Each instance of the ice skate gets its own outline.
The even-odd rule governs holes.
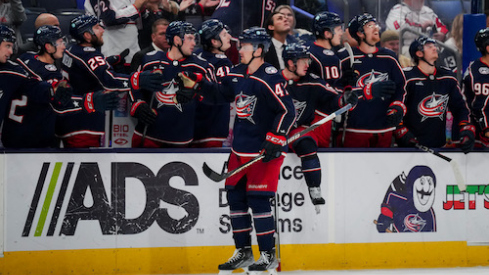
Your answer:
[[[309,194],[312,201],[313,205],[315,205],[316,213],[319,214],[320,212],[320,205],[324,205],[325,204],[325,200],[326,199],[322,198],[321,192],[321,188],[319,187],[309,187]]]
[[[254,258],[253,256],[251,247],[247,247],[243,248],[237,248],[234,252],[233,256],[225,263],[221,264],[218,266],[219,272],[220,275],[225,274],[230,274],[234,271],[233,270],[241,268],[245,270],[245,273],[248,273],[248,266],[249,266],[254,263]]]
[[[269,251],[261,251],[261,254],[259,259],[254,263],[248,267],[249,275],[258,275],[263,272],[266,271],[271,275],[276,275],[277,273],[276,269],[278,266],[278,261],[275,254],[275,248]]]

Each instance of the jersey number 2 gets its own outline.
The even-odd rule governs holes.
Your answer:
[[[105,59],[101,56],[95,56],[87,61],[87,62],[92,70],[95,70],[98,66],[102,66],[106,64],[106,63]]]

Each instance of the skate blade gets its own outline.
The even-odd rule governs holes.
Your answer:
[[[277,275],[277,270],[275,269],[268,269],[270,270],[262,271],[249,271],[248,274],[251,275],[262,275],[266,274],[273,275]]]
[[[244,268],[239,268],[235,270],[244,270],[241,272],[235,272],[233,273],[234,270],[220,270],[218,274],[219,275],[223,275],[240,274],[244,274],[249,275],[250,273],[248,272],[248,268],[246,267],[242,267]]]

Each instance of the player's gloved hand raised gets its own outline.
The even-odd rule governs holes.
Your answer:
[[[399,126],[394,132],[395,137],[399,146],[402,147],[413,147],[417,144],[419,143],[417,139],[414,135],[407,127],[403,126]]]
[[[348,104],[348,103],[352,105],[352,109],[358,102],[358,95],[354,92],[349,89],[347,91],[346,89],[341,98],[341,102],[342,106],[344,106]]]
[[[283,146],[287,145],[286,144],[286,139],[285,135],[277,134],[270,132],[268,132],[266,136],[266,140],[264,141],[262,145],[262,149],[261,153],[264,155],[263,162],[268,162],[276,158],[280,157],[282,152]]]
[[[341,82],[344,88],[345,87],[352,87],[356,86],[356,83],[359,76],[359,74],[355,71],[351,69],[344,70],[341,78]]]
[[[66,80],[62,80],[53,85],[53,88],[51,94],[52,101],[56,104],[61,106],[65,106],[71,103],[72,101],[71,97],[72,97],[73,92],[72,88]]]
[[[146,125],[150,125],[154,123],[156,121],[157,113],[152,109],[150,107],[146,102],[142,101],[138,101],[133,104],[130,112],[131,116],[132,116],[138,119],[138,121]]]
[[[181,90],[183,86],[184,88],[189,89],[198,90],[199,86],[199,84],[203,79],[203,75],[199,73],[187,72],[186,71],[178,74],[179,79],[179,86]]]
[[[164,77],[161,70],[156,70],[152,72],[148,71],[138,72],[133,73],[130,78],[131,84],[133,89],[137,90],[142,89],[154,92],[162,91],[162,84],[164,80]]]
[[[386,123],[388,127],[397,127],[401,122],[404,115],[404,111],[402,107],[397,105],[392,105],[388,108],[387,113]]]
[[[382,204],[381,209],[381,213],[378,218],[376,222],[376,225],[378,232],[383,233],[388,232],[392,232],[388,229],[393,222],[393,214],[392,210],[390,206],[386,204]]]
[[[107,110],[113,110],[117,108],[120,99],[117,94],[117,92],[109,92],[99,91],[97,92],[93,92],[85,94],[84,99],[84,109],[89,113],[96,112],[103,112]]]
[[[106,62],[112,66],[114,70],[115,71],[119,73],[126,73],[125,62],[125,58],[129,53],[130,52],[129,49],[126,49],[117,55],[114,55],[106,57]]]
[[[370,100],[374,98],[381,98],[382,100],[389,99],[394,95],[396,87],[395,83],[390,80],[386,80],[388,81],[379,81],[372,83],[370,83],[364,87],[363,92],[364,96],[366,100]]]
[[[466,154],[473,150],[475,142],[475,126],[465,122],[461,122],[459,126],[460,126],[460,147],[465,154]]]

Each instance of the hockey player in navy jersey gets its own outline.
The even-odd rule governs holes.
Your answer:
[[[68,99],[69,101],[71,94],[71,90],[63,85],[54,85],[36,78],[32,77],[18,64],[9,60],[13,52],[13,46],[16,40],[15,32],[10,27],[0,24],[0,88],[1,92],[0,105],[0,123],[4,121],[5,115],[8,115],[8,119],[16,120],[21,123],[24,118],[16,113],[7,112],[8,109],[17,106],[22,106],[30,102],[41,104],[58,104],[62,105]],[[11,100],[12,97],[18,94],[24,95],[18,100]],[[25,137],[27,138],[36,139],[38,135]]]
[[[132,89],[130,96],[132,102],[131,115],[139,119],[132,140],[132,147],[188,147],[193,140],[194,136],[196,109],[198,97],[192,97],[188,98],[177,96],[176,92],[180,90],[178,72],[187,71],[196,73],[214,83],[213,71],[208,62],[193,53],[198,37],[198,33],[191,23],[180,21],[173,21],[168,26],[166,36],[171,48],[168,52],[154,51],[148,53],[143,57],[139,72],[159,70],[163,71],[163,87],[162,91],[154,94],[144,89]]]
[[[229,103],[218,105],[205,104],[204,102],[198,102],[196,111],[194,139],[192,147],[222,147],[224,141],[229,136],[230,107]],[[211,19],[203,22],[199,33],[202,44],[203,50],[198,56],[208,61],[214,72],[215,77],[218,82],[229,73],[229,71],[232,66],[231,62],[224,53],[231,45],[231,36],[226,25],[216,19]]]
[[[228,171],[233,170],[263,153],[264,158],[247,169],[227,179],[225,184],[231,215],[231,222],[236,249],[234,254],[226,263],[219,265],[219,271],[231,271],[238,268],[246,268],[250,271],[262,271],[275,269],[278,265],[275,253],[274,242],[275,225],[271,209],[270,198],[274,196],[277,190],[279,174],[286,148],[286,136],[293,125],[295,118],[295,112],[292,99],[284,87],[285,80],[272,64],[264,63],[264,55],[269,48],[272,40],[264,28],[254,27],[246,30],[239,36],[241,64],[231,69],[230,73],[222,79],[221,85],[214,84],[207,81],[200,81],[200,92],[208,102],[218,103],[235,101],[237,111],[237,115],[234,125],[233,132],[234,136],[232,150],[228,163]],[[251,245],[252,217],[261,255],[258,261],[254,263]],[[180,74],[187,88],[195,88],[200,79],[194,74]],[[248,213],[251,208],[253,217]]]
[[[405,113],[404,98],[404,89],[405,77],[394,53],[384,48],[377,48],[376,43],[380,42],[380,28],[376,20],[372,15],[366,13],[354,17],[349,23],[348,28],[350,34],[360,45],[353,49],[354,60],[353,69],[350,65],[350,56],[346,50],[340,50],[338,54],[341,60],[342,71],[353,70],[359,75],[355,86],[363,88],[364,92],[359,98],[358,105],[349,113],[344,136],[340,134],[339,138],[345,137],[339,143],[346,147],[391,147],[392,132],[400,122]]]
[[[99,111],[103,111],[117,107],[118,98],[115,93],[102,93],[101,91],[87,94],[83,97],[76,97],[70,98],[69,93],[65,104],[61,104],[49,102],[38,102],[30,100],[30,91],[26,90],[19,90],[12,97],[12,103],[10,106],[9,114],[4,123],[2,131],[2,141],[5,147],[10,148],[33,148],[56,147],[59,145],[55,136],[55,123],[58,115],[68,115],[84,111],[89,112],[94,108]],[[59,27],[53,26],[41,26],[34,34],[34,43],[39,49],[39,53],[27,52],[20,56],[17,61],[31,76],[52,84],[53,86],[62,85],[71,90],[62,76],[61,71],[55,66],[55,61],[62,58],[65,49],[66,49],[64,37]]]
[[[339,93],[322,79],[318,76],[308,72],[309,65],[311,58],[309,48],[302,44],[298,43],[293,43],[286,46],[283,53],[283,58],[285,63],[285,68],[282,72],[285,79],[288,80],[287,90],[293,99],[294,104],[296,111],[296,120],[294,129],[292,129],[290,135],[292,135],[303,130],[308,127],[313,123],[315,115],[315,111],[319,110],[326,113],[331,113],[349,103],[355,106],[358,100],[358,96],[355,92],[345,93]],[[293,150],[301,159],[302,170],[312,202],[316,206],[316,210],[319,214],[319,205],[325,204],[325,200],[321,195],[321,167],[317,152],[318,147],[328,147],[330,141],[318,129],[310,132],[289,145]],[[328,125],[323,125],[320,127],[328,127]]]
[[[83,96],[88,93],[101,90],[108,92],[125,92],[129,91],[131,87],[139,88],[144,87],[157,91],[161,89],[161,82],[162,78],[161,74],[145,73],[135,73],[130,76],[128,75],[115,73],[112,68],[106,61],[104,55],[97,49],[104,43],[102,35],[104,31],[98,19],[93,16],[87,15],[82,15],[71,20],[70,27],[70,35],[79,42],[69,47],[65,52],[62,63],[63,74],[68,80],[73,88],[73,94],[76,96]],[[57,126],[57,133],[62,139],[65,147],[100,147],[102,143],[102,139],[105,133],[105,113],[93,111],[87,114],[83,113],[79,113],[71,116],[60,117]]]
[[[395,134],[399,146],[404,147],[413,146],[417,143],[430,147],[443,147],[446,143],[446,118],[447,110],[451,111],[454,117],[454,121],[458,121],[460,129],[460,146],[466,154],[473,148],[474,142],[475,128],[470,122],[470,112],[455,75],[448,68],[435,66],[438,56],[438,52],[435,40],[427,37],[421,36],[410,44],[409,53],[417,66],[404,68],[406,83],[405,87],[406,93],[405,105],[407,111],[402,123],[398,127]]]
[[[476,147],[489,147],[489,106],[488,102],[489,94],[489,52],[488,48],[489,44],[489,28],[478,30],[474,40],[476,46],[483,56],[471,62],[465,73],[463,81],[463,92],[469,105],[477,132],[476,138],[477,140]]]
[[[310,46],[311,58],[312,63],[308,71],[319,76],[332,86],[336,87],[341,83],[337,83],[341,76],[341,69],[340,60],[332,48],[341,45],[341,41],[344,31],[344,25],[343,21],[338,14],[331,12],[325,11],[317,14],[313,17],[312,31],[316,38],[316,41]]]

